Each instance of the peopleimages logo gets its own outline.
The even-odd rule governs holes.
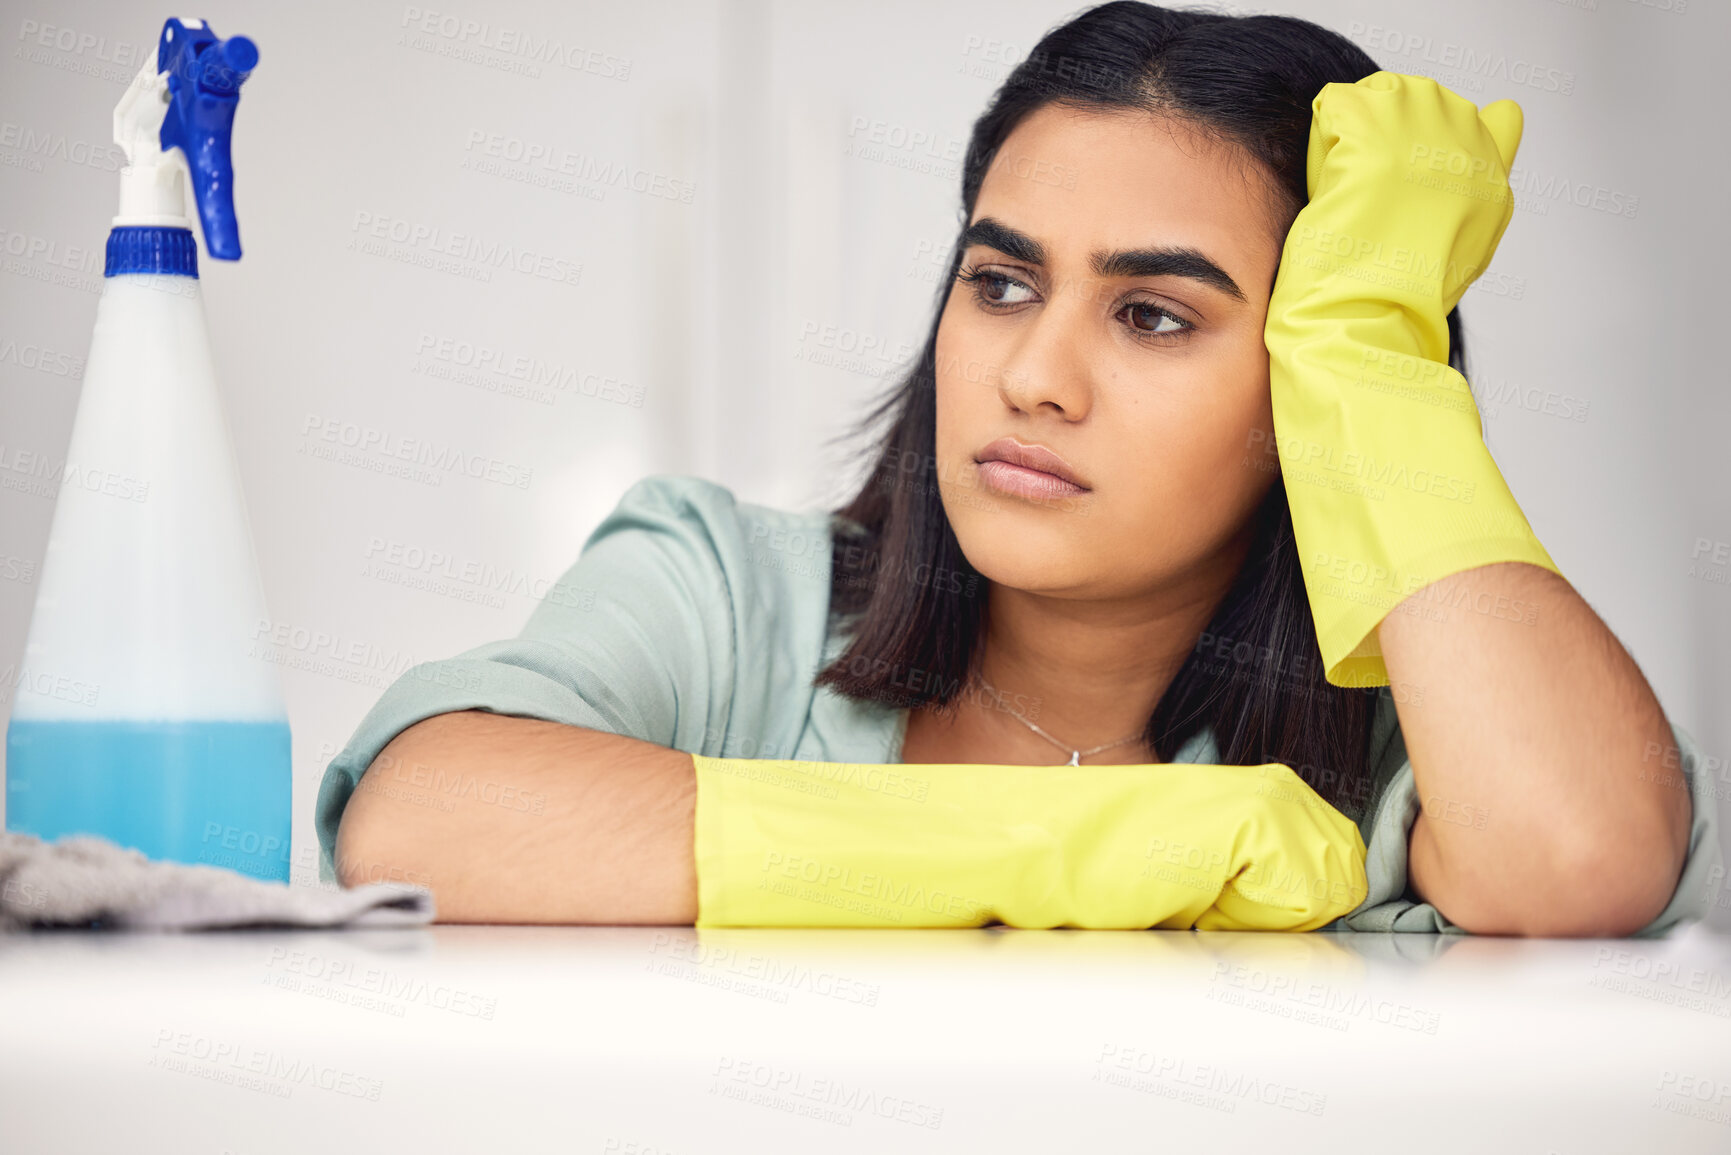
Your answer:
[[[469,477],[523,489],[528,487],[533,475],[533,468],[463,451],[447,444],[406,437],[350,422],[309,413],[304,417],[302,432],[305,437],[328,443],[337,448],[408,462],[446,473],[456,472]]]
[[[515,27],[461,17],[454,14],[406,6],[400,26],[410,32],[451,42],[453,46],[489,50],[538,64],[555,64],[568,69],[623,82],[628,80],[633,62],[628,58],[616,56]]]
[[[25,44],[46,48],[100,62],[116,64],[123,68],[138,69],[147,57],[156,53],[155,43],[136,43],[116,40],[67,27],[41,23],[27,18],[21,22],[17,40]]]
[[[418,338],[415,352],[421,360],[451,367],[445,372],[434,371],[432,365],[427,366],[426,375],[470,382],[460,375],[462,370],[471,370],[483,381],[490,374],[522,383],[531,399],[539,399],[540,392],[546,392],[550,403],[555,392],[563,392],[642,409],[646,392],[644,386],[593,371],[481,342],[431,334],[423,331]]]
[[[473,272],[489,277],[491,269],[504,268],[529,276],[573,286],[580,285],[583,267],[580,262],[445,227],[357,209],[352,224],[348,247],[371,255],[392,256],[394,251],[381,247],[387,243],[402,246],[402,254],[419,254],[427,258],[427,262],[410,260],[406,263],[426,263],[445,271],[434,258],[449,258],[474,264]]]
[[[382,1092],[382,1081],[353,1072],[230,1039],[220,1039],[166,1027],[159,1030],[147,1065],[154,1068],[270,1093],[287,1099],[297,1087],[305,1086],[345,1096],[378,1102]]]
[[[1351,21],[1347,35],[1375,54],[1404,56],[1424,65],[1459,72],[1473,90],[1483,89],[1485,80],[1507,83],[1565,95],[1573,94],[1576,77],[1572,71],[1543,65],[1499,50],[1490,50],[1359,21]]]
[[[550,143],[531,141],[473,128],[467,135],[465,152],[479,152],[485,157],[509,162],[598,185],[622,187],[634,192],[687,204],[691,203],[695,193],[695,183],[592,156]]]
[[[12,337],[2,337],[0,341],[0,364],[13,364],[19,367],[71,379],[81,379],[85,365],[85,359],[77,354],[53,349],[43,345],[29,342],[21,343]]]

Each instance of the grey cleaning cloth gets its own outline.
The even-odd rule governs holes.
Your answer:
[[[140,852],[95,836],[75,835],[49,843],[31,834],[0,831],[0,932],[47,927],[191,931],[244,927],[369,927],[426,925],[434,920],[433,894],[424,887],[382,881],[339,891],[263,881],[226,868],[151,860]]]

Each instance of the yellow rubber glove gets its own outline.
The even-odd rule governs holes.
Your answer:
[[[1425,585],[1459,571],[1497,562],[1524,561],[1561,573],[1536,537],[1484,444],[1480,416],[1466,380],[1448,364],[1447,314],[1489,262],[1514,210],[1508,176],[1524,125],[1518,104],[1502,99],[1481,109],[1428,78],[1378,71],[1353,84],[1330,83],[1314,99],[1307,172],[1309,199],[1287,235],[1265,327],[1277,448],[1326,677],[1335,686],[1375,686],[1389,683],[1375,628],[1396,604]]]
[[[1239,766],[1182,763],[1121,765],[869,764],[696,757],[695,857],[699,890],[698,926],[976,927],[995,922],[1031,928],[1313,930],[1353,910],[1368,895],[1364,844],[1356,826],[1285,765]]]

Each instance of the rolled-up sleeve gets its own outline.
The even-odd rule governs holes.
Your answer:
[[[345,748],[327,765],[315,805],[321,880],[333,881],[336,835],[343,811],[367,767],[398,732],[441,713],[475,709],[590,728],[692,751],[703,750],[708,735],[725,733],[733,691],[735,630],[727,578],[715,540],[739,538],[739,521],[731,492],[698,478],[657,474],[636,482],[586,540],[576,561],[548,590],[516,638],[485,643],[450,658],[420,664],[402,672],[365,716]]]
[[[1369,892],[1363,904],[1338,921],[1350,930],[1471,934],[1449,920],[1434,906],[1419,899],[1409,884],[1408,855],[1411,832],[1421,806],[1411,762],[1397,732],[1383,748],[1384,767],[1394,767],[1373,809],[1364,834],[1368,850],[1366,868]],[[1683,777],[1692,800],[1693,812],[1686,860],[1671,900],[1653,920],[1628,938],[1661,937],[1683,921],[1705,918],[1717,902],[1724,880],[1724,853],[1719,840],[1715,777],[1702,767],[1699,751],[1691,735],[1673,722],[1671,729],[1681,755],[1679,766],[1656,767],[1651,773]]]

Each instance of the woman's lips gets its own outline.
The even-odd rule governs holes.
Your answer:
[[[1088,492],[1085,488],[1049,473],[999,460],[992,460],[978,463],[981,480],[988,488],[1009,496],[1037,499],[1070,497]]]

